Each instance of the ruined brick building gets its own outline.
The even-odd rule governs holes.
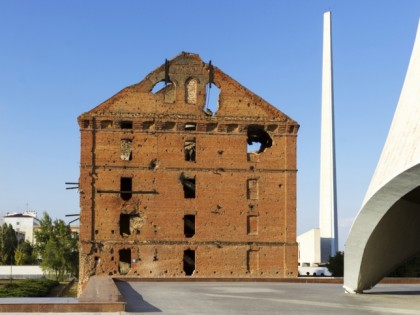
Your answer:
[[[83,286],[91,275],[143,277],[297,277],[296,208],[296,137],[299,126],[296,122],[209,63],[203,62],[197,54],[181,53],[152,72],[140,83],[127,87],[103,103],[78,118],[81,134],[80,196],[81,214],[80,239],[80,280]],[[219,88],[218,111],[206,108],[212,93]],[[252,142],[258,145],[255,153],[247,149]],[[154,86],[163,83],[162,88],[156,92]]]

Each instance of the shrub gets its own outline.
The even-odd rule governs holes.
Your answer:
[[[29,279],[13,283],[9,283],[0,288],[0,297],[43,297],[47,296],[52,289],[60,283],[54,280],[44,279]]]

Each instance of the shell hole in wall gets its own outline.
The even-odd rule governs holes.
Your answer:
[[[268,133],[264,130],[263,126],[257,125],[250,125],[247,129],[247,153],[256,153],[258,154],[264,152],[266,149],[271,147],[273,142],[272,139]]]
[[[168,86],[172,85],[172,82],[168,82],[167,85],[164,80],[161,81],[156,83],[151,90],[151,93],[156,94],[163,91],[164,89],[170,87]]]
[[[204,108],[204,112],[210,116],[212,116],[216,114],[219,108],[219,102],[220,90],[215,84],[211,84],[209,82],[206,86],[206,103]]]

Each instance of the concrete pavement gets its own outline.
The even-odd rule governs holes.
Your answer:
[[[366,294],[360,295],[350,295],[345,293],[341,285],[333,284],[272,283],[194,282],[196,283],[162,282],[157,283],[149,282],[116,282],[127,303],[125,311],[144,314],[285,314],[338,314],[342,315],[353,314],[420,314],[420,285],[387,285],[381,284]]]

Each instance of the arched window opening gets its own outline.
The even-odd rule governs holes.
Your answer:
[[[164,80],[157,82],[153,87],[151,91],[151,93],[156,94],[162,92],[163,92],[164,89],[170,87],[168,86],[172,85],[172,82],[170,82],[167,84],[166,85]]]
[[[194,78],[191,78],[187,80],[185,86],[185,92],[186,102],[189,104],[196,104],[197,102],[198,84],[198,80]]]
[[[204,112],[210,116],[212,116],[216,114],[219,108],[219,98],[221,90],[214,84],[207,83],[206,88],[206,102],[204,110]]]
[[[155,84],[151,90],[151,93],[155,94],[155,95],[163,93],[164,97],[164,102],[167,103],[174,103],[175,101],[176,92],[175,83],[174,85],[172,81],[165,83],[165,81],[160,81]]]

